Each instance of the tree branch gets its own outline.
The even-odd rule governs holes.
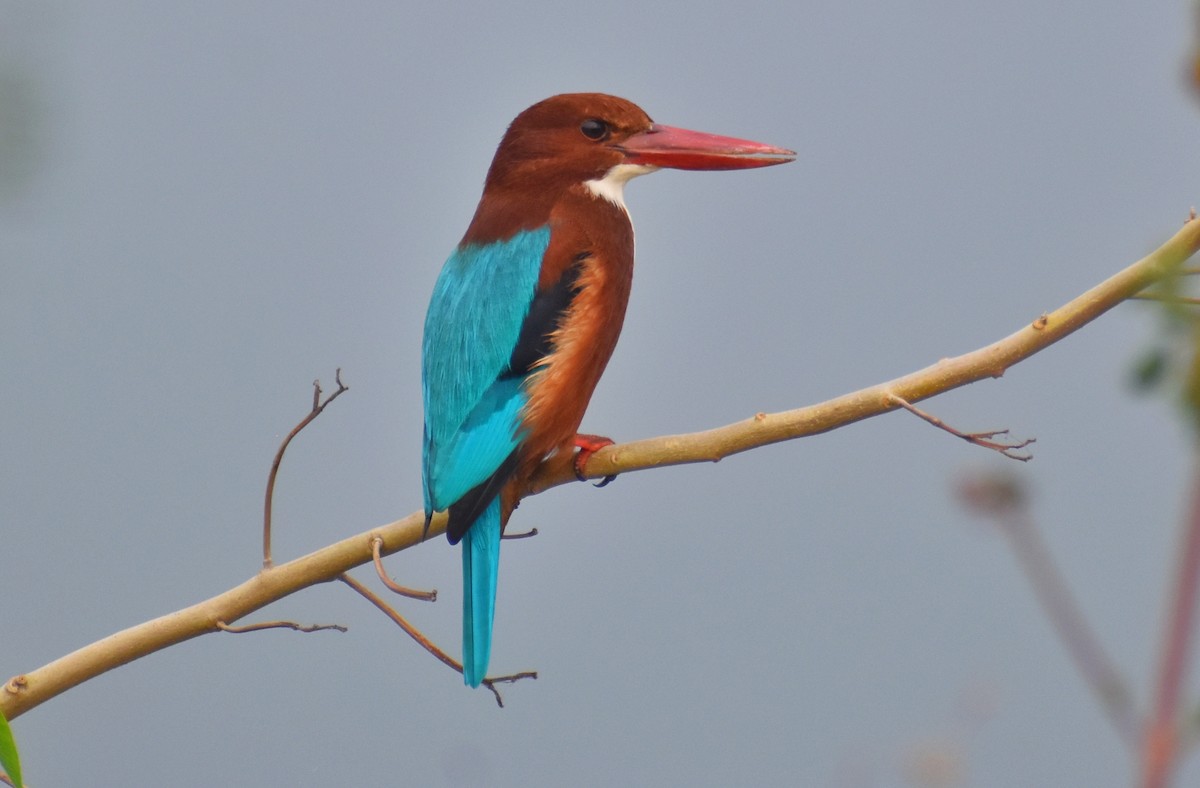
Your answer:
[[[1172,238],[1155,251],[1052,312],[1043,314],[1010,336],[985,347],[957,357],[944,359],[919,371],[815,405],[775,414],[759,413],[749,419],[706,431],[636,441],[600,449],[588,459],[587,476],[593,478],[663,466],[717,460],[764,445],[826,432],[900,407],[889,402],[892,395],[913,403],[989,377],[1001,377],[1008,368],[1060,340],[1167,275],[1174,273],[1200,246],[1200,222],[1191,219]],[[555,458],[545,464],[528,491],[534,494],[574,479],[568,458]]]
[[[322,402],[322,391],[319,379],[313,382],[313,398],[311,410],[289,433],[281,443],[273,460],[267,482],[264,505],[263,530],[263,566],[268,569],[273,563],[271,551],[272,519],[274,490],[277,476],[285,452],[291,442],[305,427],[319,416],[327,406],[348,389],[341,379],[341,369],[337,368],[335,375],[336,390]]]
[[[1008,368],[1070,334],[1177,268],[1200,247],[1200,222],[1190,221],[1159,249],[1056,310],[1045,314],[1006,338],[971,353],[937,362],[923,370],[812,406],[775,414],[760,413],[749,419],[707,431],[637,441],[603,448],[589,458],[587,473],[593,478],[664,466],[713,461],[760,446],[824,432],[896,409],[893,395],[913,403],[984,378],[1001,376]],[[8,682],[0,692],[0,708],[9,720],[89,679],[151,653],[203,634],[219,631],[218,622],[231,623],[301,589],[340,578],[342,573],[373,560],[371,539],[381,537],[387,555],[420,543],[424,516],[418,511],[403,519],[348,538],[310,554],[263,570],[237,587],[192,606],[113,634]],[[532,483],[528,494],[535,494],[575,479],[570,456],[550,459]],[[429,534],[444,533],[445,515],[434,517]]]

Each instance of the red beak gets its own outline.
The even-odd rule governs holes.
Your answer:
[[[633,135],[617,147],[624,152],[628,163],[688,170],[730,170],[763,167],[790,162],[795,159],[796,152],[752,141],[721,136],[662,125],[654,123],[649,130]]]

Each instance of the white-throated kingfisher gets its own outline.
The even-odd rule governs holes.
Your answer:
[[[541,461],[580,447],[574,466],[581,479],[588,455],[611,440],[577,434],[584,412],[618,339],[630,291],[634,258],[634,235],[622,193],[629,179],[664,167],[687,170],[731,170],[769,166],[794,160],[794,152],[764,144],[658,125],[634,103],[610,95],[583,93],[553,96],[526,109],[511,123],[494,156],[474,218],[437,279],[425,322],[423,348],[424,430],[423,469],[426,530],[435,511],[448,510],[447,535],[451,545],[463,540],[463,670],[465,683],[475,688],[484,680],[489,662],[500,543],[503,528]]]

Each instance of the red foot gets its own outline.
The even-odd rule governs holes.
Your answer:
[[[575,446],[580,450],[575,454],[573,461],[573,467],[576,478],[580,481],[587,481],[586,465],[591,455],[606,446],[613,445],[614,441],[606,437],[589,434],[577,434],[574,441]],[[610,474],[594,486],[603,488],[617,477]]]

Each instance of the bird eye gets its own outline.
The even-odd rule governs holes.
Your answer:
[[[584,121],[580,127],[580,131],[589,139],[596,141],[607,139],[610,133],[609,127],[607,123],[601,120],[592,118]]]

